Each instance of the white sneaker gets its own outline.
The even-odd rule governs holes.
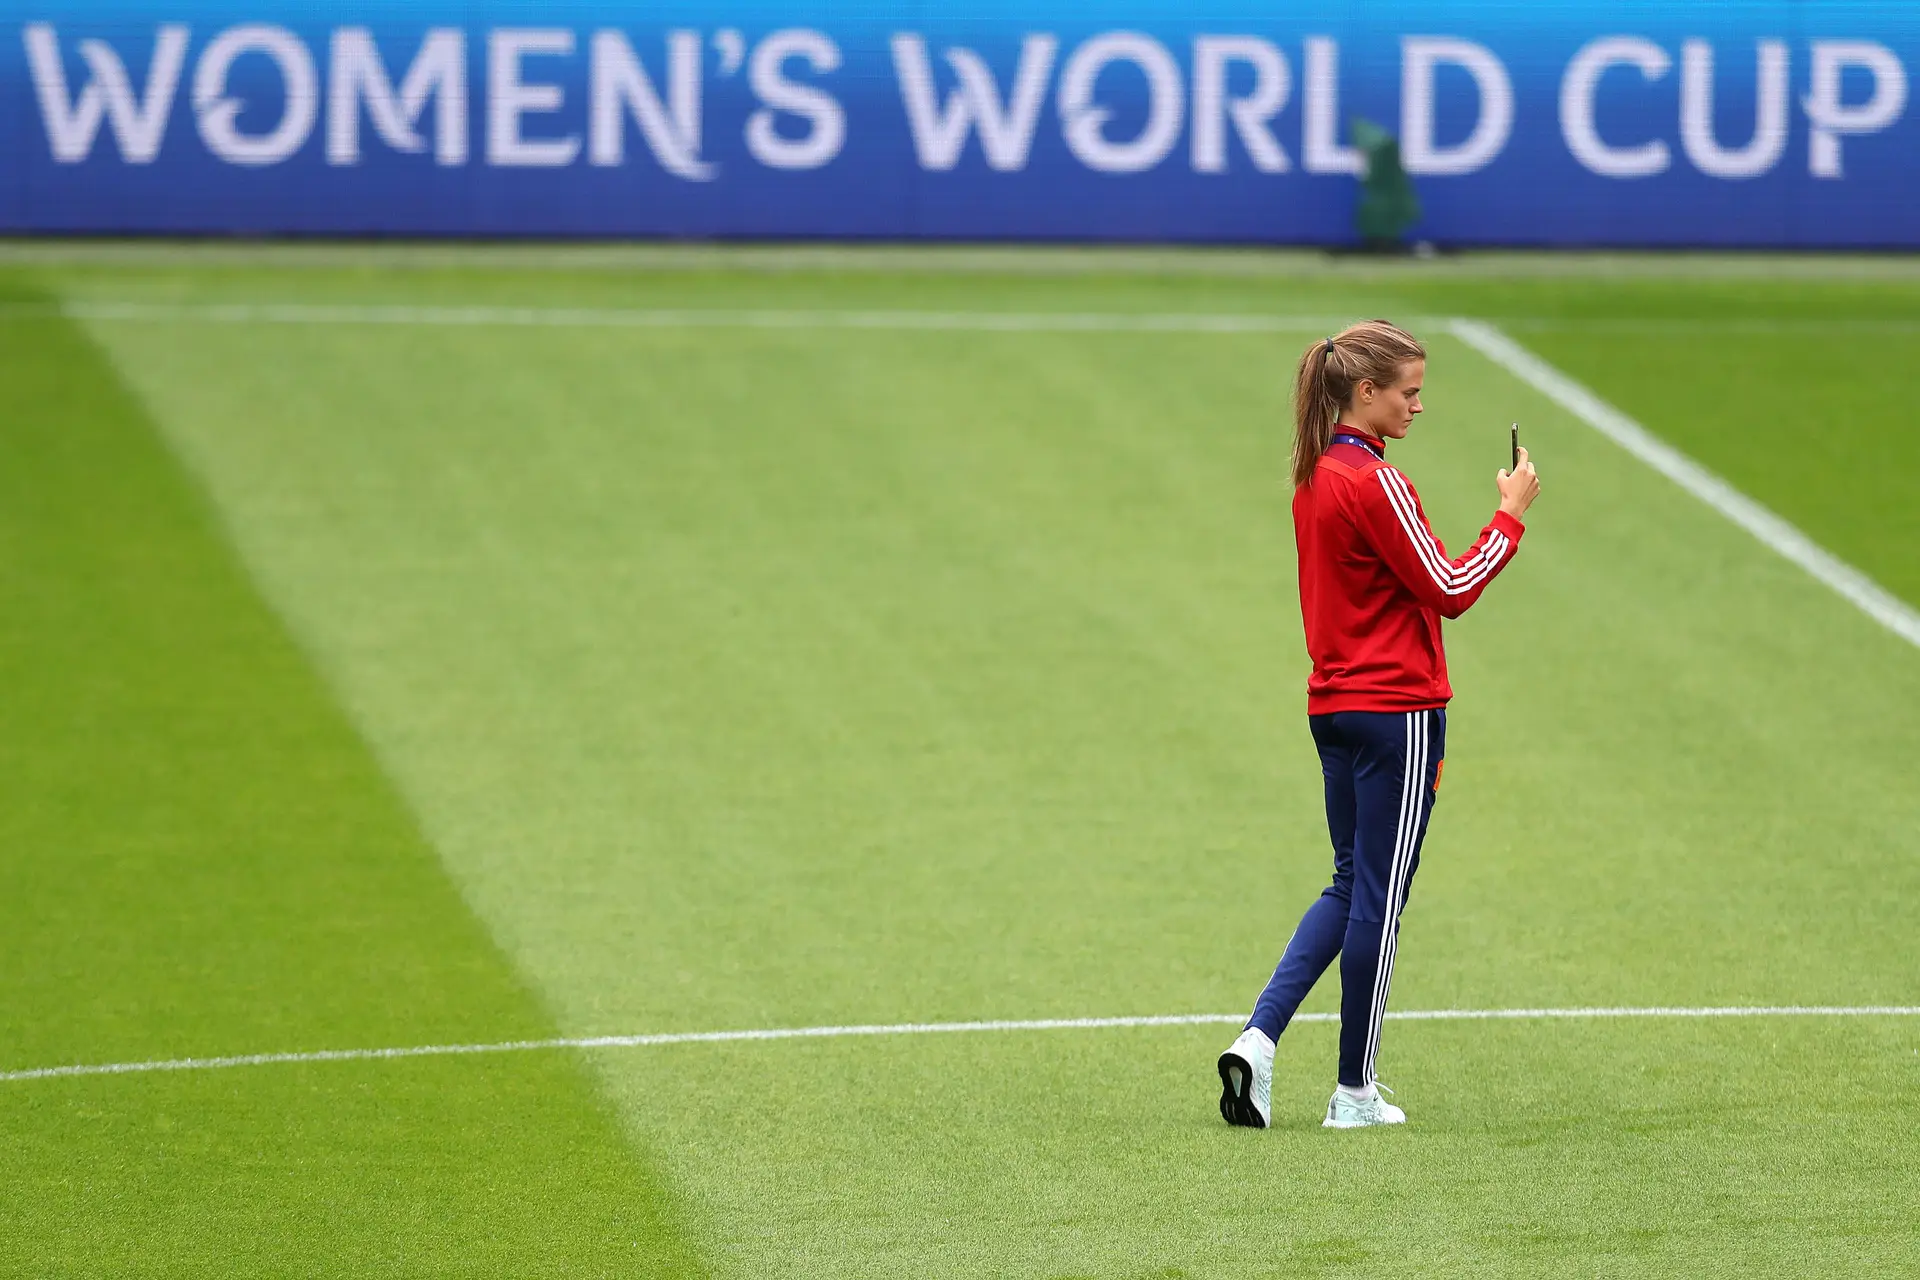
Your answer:
[[[1220,1104],[1221,1114],[1228,1124],[1265,1129],[1269,1124],[1272,1075],[1275,1044],[1265,1033],[1249,1026],[1217,1060],[1223,1088]]]
[[[1381,1086],[1376,1085],[1374,1095],[1365,1099],[1356,1099],[1337,1088],[1330,1100],[1323,1127],[1343,1129],[1379,1125],[1402,1124],[1406,1122],[1405,1112],[1380,1096]]]

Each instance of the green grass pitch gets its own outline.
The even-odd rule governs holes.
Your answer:
[[[118,250],[0,245],[0,672],[0,1073],[73,1063],[723,1029],[1231,1012],[1248,1006],[1329,862],[1309,738],[1285,483],[1287,388],[1299,332],[986,331],[885,322],[887,313],[1485,317],[1913,604],[1920,604],[1920,451],[1903,374],[1920,352],[1920,273],[1907,263],[1489,258],[1396,267],[1279,256]],[[1403,1131],[1322,1132],[1335,1029],[1303,1023],[1280,1046],[1272,1132],[1229,1131],[1214,1112],[1223,1025],[659,1045],[0,1081],[0,1273],[25,1275],[1636,1276],[1907,1274],[1920,1266],[1920,1017],[1392,1022],[1380,1066],[1413,1120]],[[1449,638],[1456,689],[1447,777],[1402,935],[1394,1008],[1920,1004],[1920,653],[1433,322],[1426,416],[1396,453],[1451,546],[1479,529],[1515,417],[1547,483],[1519,560]],[[369,322],[372,307],[862,313],[868,325]],[[297,323],[221,320],[225,303],[347,308]]]

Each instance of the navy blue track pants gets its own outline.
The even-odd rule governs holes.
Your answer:
[[[1309,717],[1323,767],[1328,825],[1334,851],[1333,882],[1304,914],[1248,1023],[1277,1040],[1316,981],[1338,954],[1342,989],[1339,1083],[1356,1089],[1372,1083],[1393,969],[1399,917],[1406,902],[1436,794],[1445,738],[1444,709],[1403,713],[1343,712]]]

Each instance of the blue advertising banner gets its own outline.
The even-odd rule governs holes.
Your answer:
[[[1398,0],[1305,5],[1264,0],[900,3],[871,0],[332,0],[78,0],[40,4],[0,0],[0,232],[1098,239],[1326,243],[1351,241],[1360,157],[1349,145],[1355,117],[1394,132],[1426,212],[1413,234],[1447,244],[1920,246],[1920,130],[1908,89],[1920,45],[1920,4],[1907,0],[1720,0],[1714,3]]]

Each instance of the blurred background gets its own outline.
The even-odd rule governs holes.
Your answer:
[[[1420,210],[1394,231],[1437,244],[1912,248],[1920,153],[1906,70],[1920,50],[1920,9],[1886,0],[1732,0],[1717,4],[1461,2],[1335,4],[989,3],[939,7],[870,2],[621,5],[387,0],[346,7],[288,3],[86,1],[43,8],[10,3],[0,61],[0,231],[421,236],[1110,240],[1348,245],[1357,241],[1358,121],[1393,137]]]

